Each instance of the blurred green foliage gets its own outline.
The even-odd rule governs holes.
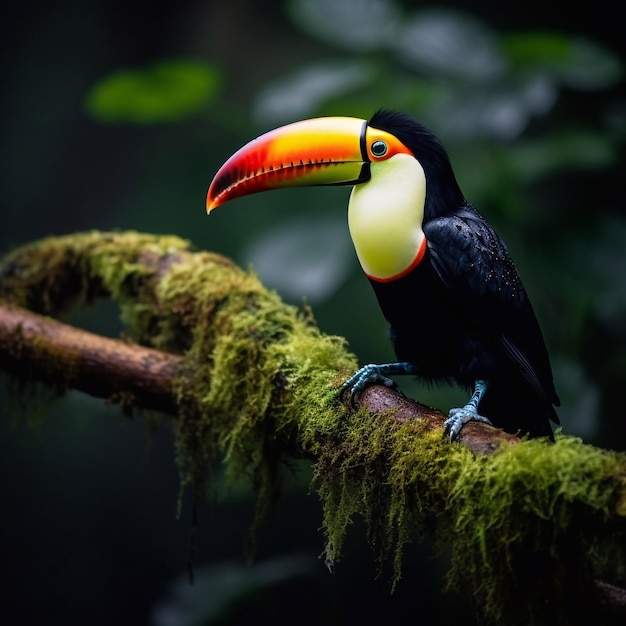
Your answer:
[[[380,106],[410,112],[431,127],[447,146],[465,196],[489,218],[508,243],[532,297],[551,351],[557,386],[563,402],[561,417],[567,431],[600,439],[605,428],[613,439],[606,381],[626,376],[611,366],[608,379],[594,379],[585,364],[589,334],[606,327],[606,306],[599,304],[598,286],[607,283],[594,259],[607,257],[603,235],[589,238],[589,233],[626,225],[624,218],[614,216],[614,198],[594,195],[593,220],[589,221],[588,198],[577,187],[587,177],[612,177],[626,140],[626,108],[620,100],[595,96],[609,93],[622,83],[624,68],[620,57],[592,39],[546,28],[502,33],[469,12],[448,8],[411,8],[393,0],[287,0],[284,12],[295,28],[317,45],[316,53],[302,56],[245,91],[243,108],[231,85],[239,78],[204,61],[162,61],[145,70],[115,72],[92,87],[87,96],[87,110],[100,121],[141,124],[170,120],[187,126],[200,116],[214,128],[210,154],[215,170],[241,143],[274,126],[311,116],[343,114],[367,118]],[[268,194],[244,200],[211,218],[211,230],[217,229],[219,242],[206,244],[252,266],[289,301],[310,300],[323,328],[347,336],[358,355],[369,361],[385,361],[392,355],[384,333],[385,324],[355,262],[345,225],[345,192],[311,190]],[[408,393],[445,409],[465,393],[454,389],[425,390],[410,382],[401,382]],[[626,298],[615,298],[611,310],[611,333],[626,340]],[[586,238],[584,275],[570,255]],[[626,246],[611,252],[611,267],[626,267]],[[138,206],[158,206],[164,202],[139,195]],[[585,116],[572,113],[570,101],[581,111],[601,102]],[[623,294],[620,280],[608,282]],[[608,363],[623,362],[609,355]],[[208,184],[211,169],[203,172]]]
[[[217,96],[220,85],[220,75],[217,69],[209,63],[189,60],[165,60],[143,70],[123,70],[115,72],[101,81],[91,89],[86,98],[86,108],[89,114],[100,122],[147,124],[154,123],[180,121],[197,114],[207,106]]]
[[[606,447],[626,448],[622,419],[626,358],[626,216],[624,210],[626,111],[621,22],[613,6],[484,3],[426,6],[401,0],[242,0],[162,5],[109,2],[11,5],[21,22],[4,21],[10,48],[2,144],[4,201],[0,234],[4,248],[53,233],[115,228],[177,234],[204,248],[230,255],[244,267],[252,264],[266,284],[275,286],[288,301],[310,300],[321,329],[344,336],[362,361],[385,361],[392,356],[382,316],[355,259],[345,221],[346,189],[287,190],[245,199],[206,218],[203,201],[212,174],[234,150],[260,132],[302,117],[342,114],[368,118],[379,106],[403,110],[421,119],[444,141],[465,196],[493,223],[508,245],[531,296],[551,352],[565,431]],[[108,624],[116,620],[151,623],[148,613],[184,565],[188,510],[179,524],[173,519],[178,486],[167,428],[155,433],[150,455],[145,454],[145,434],[135,422],[119,423],[116,411],[73,393],[46,417],[41,433],[3,431],[1,496],[7,505],[3,520],[3,560],[12,575],[3,589],[4,619],[18,623],[42,609],[36,622]],[[408,546],[404,578],[393,598],[376,577],[357,519],[343,560],[330,580],[323,571],[316,583],[316,607],[332,596],[334,623],[404,619],[408,610],[437,616],[439,623],[471,623],[464,609],[440,594],[447,565],[426,546]],[[301,489],[301,480],[259,538],[259,560],[306,547],[308,555],[321,552],[318,503]],[[253,512],[240,490],[200,513],[199,559],[216,562],[240,557],[241,539]],[[408,394],[445,409],[466,396],[455,389],[429,389],[402,381]],[[83,312],[76,320],[97,332],[116,335],[120,329],[111,306]],[[271,600],[274,611],[298,620],[307,602],[293,606],[288,592]]]
[[[231,133],[237,138],[210,153],[217,165],[257,132],[297,119],[326,114],[368,117],[381,106],[410,112],[430,126],[449,149],[457,175],[467,198],[489,217],[511,247],[541,319],[552,352],[557,382],[563,401],[562,422],[584,436],[594,435],[599,428],[600,396],[591,382],[581,392],[585,369],[580,358],[584,327],[593,313],[593,289],[570,289],[574,276],[564,253],[579,236],[585,209],[566,185],[548,197],[539,190],[562,176],[608,171],[617,162],[626,137],[626,113],[622,107],[610,117],[605,111],[587,118],[571,115],[563,102],[614,88],[623,78],[623,63],[614,53],[588,38],[547,30],[499,32],[468,12],[443,8],[405,9],[391,0],[288,0],[285,12],[296,28],[318,42],[324,51],[262,82],[247,98],[249,108],[239,117],[231,93],[219,87],[233,78],[204,62],[163,61],[144,71],[114,73],[89,90],[86,108],[100,120],[139,123],[173,121],[187,124],[203,110],[218,134]],[[311,191],[270,195],[242,201],[240,207],[255,206],[255,216],[242,223],[224,221],[229,213],[245,210],[234,206],[214,217],[229,231],[222,251],[229,252],[228,238],[235,236],[235,256],[245,265],[251,262],[266,283],[277,288],[286,299],[308,298],[325,321],[325,310],[335,317],[334,332],[350,328],[348,335],[358,354],[369,360],[387,360],[381,316],[362,314],[340,307],[358,273],[345,228],[340,193]],[[408,391],[443,408],[451,403],[450,390],[423,390],[406,382]],[[540,268],[547,268],[553,277],[548,294],[541,292]],[[594,224],[600,228],[610,207],[595,207]],[[297,215],[289,208],[296,201],[300,207]],[[371,299],[362,305],[365,309],[376,307]],[[558,226],[558,236],[547,236]],[[576,408],[585,405],[585,416]]]

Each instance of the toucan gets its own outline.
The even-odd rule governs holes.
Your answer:
[[[371,383],[396,387],[392,375],[408,374],[430,383],[456,383],[474,392],[465,406],[451,409],[443,431],[454,441],[467,421],[487,422],[510,432],[554,439],[551,423],[560,424],[554,407],[559,405],[547,348],[526,291],[504,243],[481,214],[465,198],[454,175],[449,156],[437,138],[424,125],[406,114],[380,109],[369,121],[350,117],[323,117],[291,123],[266,133],[244,145],[225,162],[213,178],[207,194],[207,212],[235,198],[274,188],[319,185],[353,185],[348,204],[348,225],[358,260],[374,291],[387,323],[397,362],[365,365],[345,382],[342,389],[353,397]]]

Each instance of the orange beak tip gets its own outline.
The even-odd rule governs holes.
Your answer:
[[[219,204],[216,200],[217,199],[211,198],[208,194],[206,201],[206,210],[208,216]]]

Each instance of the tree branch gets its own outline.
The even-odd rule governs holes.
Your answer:
[[[73,389],[126,406],[134,406],[149,410],[157,410],[174,415],[176,411],[176,400],[174,396],[174,386],[181,360],[180,356],[100,336],[16,307],[0,305],[0,369],[24,380],[41,382],[63,390]]]
[[[177,415],[176,380],[181,374],[181,356],[98,335],[15,306],[0,304],[0,369],[25,381],[40,382],[61,390],[74,389],[129,409],[156,410],[172,416]],[[432,430],[443,430],[444,413],[408,398],[395,390],[381,385],[375,385],[366,389],[357,399],[355,406],[373,414],[392,413],[399,422],[418,419],[427,421]],[[488,453],[496,451],[503,442],[516,443],[520,441],[516,436],[490,426],[478,422],[467,425],[458,440],[475,453]]]
[[[192,482],[202,493],[216,458],[224,458],[230,475],[253,474],[259,514],[280,495],[280,467],[291,458],[313,458],[316,486],[322,502],[327,562],[337,561],[348,525],[355,514],[364,517],[376,559],[392,562],[396,579],[399,575],[402,545],[425,531],[451,546],[450,584],[463,591],[481,618],[501,623],[553,622],[601,610],[597,593],[619,606],[621,575],[626,568],[626,456],[589,446],[574,438],[557,433],[556,442],[522,440],[480,423],[466,425],[456,446],[441,435],[445,415],[385,387],[372,386],[359,395],[355,407],[338,401],[338,387],[357,367],[342,338],[321,334],[308,310],[288,306],[253,277],[219,255],[190,251],[187,243],[176,238],[127,233],[92,233],[43,240],[11,252],[0,264],[0,369],[27,381],[41,381],[62,390],[75,389],[119,403],[125,411],[143,408],[173,414],[183,483]],[[128,341],[103,338],[49,318],[100,297],[111,297],[119,306]]]

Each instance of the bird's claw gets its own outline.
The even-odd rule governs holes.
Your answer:
[[[490,420],[485,417],[480,415],[472,405],[459,408],[454,408],[449,411],[449,417],[444,423],[444,434],[449,436],[451,442],[455,441],[461,430],[464,425],[471,421],[477,421],[491,425]]]
[[[398,388],[395,381],[381,373],[380,366],[373,364],[369,364],[362,367],[347,380],[343,384],[340,391],[340,396],[343,398],[348,391],[353,405],[357,393],[363,390],[367,387],[374,384],[381,384],[393,388]]]

